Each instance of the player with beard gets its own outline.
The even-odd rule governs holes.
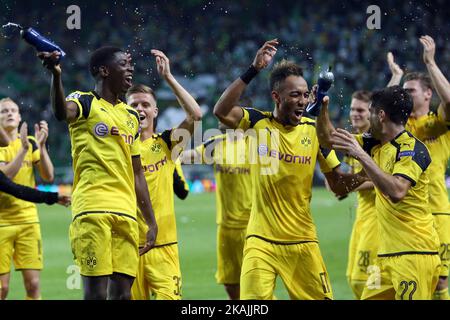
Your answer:
[[[320,147],[316,134],[315,121],[304,113],[310,97],[310,93],[301,68],[293,62],[284,60],[276,64],[271,71],[270,78],[271,95],[275,105],[273,112],[265,112],[252,108],[243,108],[238,106],[238,102],[248,84],[260,71],[268,66],[276,52],[277,38],[265,43],[258,51],[249,69],[226,89],[214,107],[214,113],[219,121],[232,128],[253,129],[255,134],[250,150],[251,175],[253,180],[252,205],[247,231],[240,285],[241,285],[240,298],[246,300],[272,299],[277,276],[282,278],[291,299],[332,299],[332,292],[327,272],[320,251],[315,226],[311,214],[310,205],[314,167],[318,159],[332,190],[338,194],[345,194],[352,190],[365,180],[353,175],[348,181],[352,181],[353,186],[347,189],[343,188],[345,177],[338,172],[337,168],[340,164],[335,154]],[[329,102],[327,96],[323,102]]]
[[[448,193],[445,182],[446,170],[450,153],[450,84],[437,65],[435,59],[435,53],[436,47],[433,39],[429,36],[424,36],[419,39],[423,47],[423,60],[428,70],[428,74],[412,72],[405,75],[403,87],[411,94],[414,103],[413,110],[406,124],[406,128],[426,145],[432,158],[429,170],[431,179],[429,186],[429,204],[434,218],[440,241],[441,272],[438,284],[434,293],[433,300],[449,300],[448,285],[448,280],[450,257],[450,204],[448,198]],[[399,84],[403,73],[400,68],[396,68],[392,57],[387,59],[393,75],[389,85]],[[433,88],[441,99],[437,112],[431,111],[431,100],[433,93]]]
[[[358,159],[364,170],[375,186],[376,195],[375,206],[379,231],[379,244],[376,264],[377,272],[371,274],[363,291],[362,299],[375,299],[418,300],[430,299],[437,283],[440,267],[438,252],[439,243],[428,201],[429,167],[432,160],[425,145],[404,128],[413,107],[412,99],[406,90],[398,86],[394,86],[373,93],[370,108],[370,134],[360,134],[355,136],[342,129],[334,129],[329,118],[327,104],[323,106],[317,121],[317,131],[322,144]]]

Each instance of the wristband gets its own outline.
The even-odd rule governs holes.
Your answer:
[[[252,64],[247,70],[247,71],[240,76],[241,80],[248,85],[250,82],[259,72]]]

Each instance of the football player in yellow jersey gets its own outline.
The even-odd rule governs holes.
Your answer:
[[[377,254],[378,244],[378,231],[376,218],[375,203],[375,193],[372,181],[366,181],[353,191],[357,191],[357,202],[356,217],[354,222],[349,245],[349,256],[346,275],[350,286],[356,298],[360,299],[368,277],[368,273],[370,266],[374,265]],[[369,117],[369,106],[371,94],[369,91],[360,90],[353,93],[350,108],[350,118],[352,127],[357,133],[361,134],[369,131],[370,126]],[[362,167],[356,159],[348,157],[348,163],[353,173],[357,173],[361,171]]]
[[[57,203],[66,207],[70,205],[71,197],[52,192],[42,192],[32,188],[14,183],[0,169],[0,192],[4,192],[22,200],[37,203],[41,203],[52,204]],[[27,129],[27,125],[25,122],[20,129],[20,139],[25,148],[29,148],[28,134]],[[8,135],[0,124],[0,147],[4,147],[9,146],[10,140]]]
[[[365,171],[375,186],[376,194],[375,204],[379,229],[379,244],[377,266],[373,271],[363,292],[362,299],[389,299],[414,300],[431,299],[433,292],[438,281],[440,262],[438,254],[439,242],[433,219],[428,203],[428,190],[429,178],[428,171],[431,161],[428,150],[424,144],[407,131],[404,127],[413,107],[412,99],[408,92],[399,86],[394,86],[373,93],[370,108],[370,134],[357,135],[356,138],[347,131],[340,129],[335,130],[329,119],[327,103],[323,105],[317,123],[318,133],[322,144],[343,152],[359,160]]]
[[[407,129],[419,139],[424,142],[430,152],[432,159],[429,171],[431,178],[429,188],[429,200],[432,213],[434,217],[440,240],[440,247],[441,269],[440,278],[433,298],[437,300],[449,300],[448,285],[448,280],[450,257],[450,206],[447,189],[445,183],[445,174],[450,154],[450,84],[440,70],[435,61],[435,42],[430,36],[423,36],[419,40],[423,46],[423,59],[428,71],[428,74],[414,72],[406,74],[403,86],[412,96],[414,104],[413,110],[406,125]],[[392,73],[392,78],[389,84],[394,85],[400,83],[402,73],[401,69],[393,67],[393,58],[388,60]],[[429,110],[434,87],[440,99],[440,104],[436,113]]]
[[[182,298],[182,280],[179,261],[176,224],[174,205],[174,172],[179,153],[194,132],[194,124],[202,118],[200,107],[192,96],[182,87],[171,73],[169,60],[164,53],[158,50],[152,50],[151,53],[155,56],[158,72],[171,88],[181,106],[186,113],[186,117],[177,128],[166,130],[161,133],[156,133],[156,121],[158,114],[158,108],[155,94],[152,89],[144,85],[135,85],[128,89],[126,97],[128,104],[138,112],[140,118],[141,136],[141,150],[142,164],[159,230],[154,247],[148,252],[140,257],[137,275],[132,288],[132,299],[139,300],[152,298],[158,300],[178,300]],[[140,234],[140,245],[144,245],[147,226],[139,213],[138,218]]]
[[[0,280],[2,284],[2,299],[6,299],[9,287],[11,259],[13,259],[16,270],[22,270],[27,299],[40,299],[40,271],[43,266],[42,241],[38,215],[36,205],[16,198],[1,192],[0,197],[0,225],[2,230],[0,238]],[[48,125],[44,120],[35,125],[35,137],[28,137],[28,143],[23,143],[19,136],[19,124],[21,120],[21,116],[18,105],[10,98],[0,99],[0,124],[5,130],[9,138],[9,145],[0,149],[0,168],[6,176],[16,183],[31,187],[35,187],[34,167],[38,169],[40,175],[44,181],[51,182],[54,176],[54,169],[45,145],[48,135]],[[27,131],[25,123],[21,129]]]
[[[338,194],[345,193],[362,183],[363,179],[353,179],[354,187],[346,190],[340,190],[344,178],[336,169],[340,164],[334,153],[321,148],[318,142],[314,121],[304,113],[309,97],[308,85],[302,75],[302,69],[293,62],[284,60],[275,65],[271,72],[270,79],[271,96],[275,104],[274,112],[264,112],[250,108],[243,108],[237,105],[238,101],[251,79],[270,63],[277,50],[278,40],[274,39],[267,42],[259,49],[253,62],[247,71],[227,88],[214,107],[214,113],[222,123],[232,128],[239,128],[255,136],[250,146],[250,160],[253,185],[252,206],[247,232],[240,282],[240,298],[245,300],[252,299],[272,299],[277,276],[282,278],[291,299],[332,299],[332,292],[327,272],[320,251],[310,208],[312,181],[316,160],[318,160],[330,184],[331,189]]]
[[[80,266],[85,299],[130,299],[130,291],[138,267],[139,255],[145,253],[153,246],[157,232],[157,228],[140,159],[139,116],[137,112],[119,99],[130,88],[134,69],[131,63],[131,56],[119,48],[111,47],[101,47],[93,52],[90,58],[89,69],[95,81],[95,89],[90,92],[74,92],[65,98],[61,75],[62,71],[61,66],[57,64],[59,52],[42,52],[38,54],[43,63],[52,72],[51,97],[53,111],[57,119],[68,123],[71,141],[74,173],[72,211],[73,218],[70,228],[71,244],[76,263]],[[149,228],[144,247],[139,251],[138,236],[137,205],[140,209]]]
[[[56,203],[66,206],[70,205],[70,196],[66,196],[53,192],[42,192],[32,188],[14,183],[0,169],[0,193],[3,192],[13,196],[19,199],[36,203],[45,203],[49,205]],[[29,148],[29,143],[27,135],[26,123],[21,127],[20,134],[21,140],[25,148]],[[0,146],[4,147],[8,145],[10,139],[0,124]],[[2,283],[0,280],[0,300],[3,296]],[[8,287],[5,287],[5,296],[7,295]],[[3,256],[3,251],[0,251],[1,255]],[[4,248],[3,243],[0,248]]]
[[[223,284],[230,300],[240,300],[240,279],[245,238],[251,207],[252,185],[248,155],[248,142],[249,136],[245,136],[242,130],[230,131],[227,127],[220,123],[218,128],[224,131],[227,129],[226,134],[214,136],[193,150],[183,151],[181,158],[184,163],[197,163],[197,158],[202,163],[213,164],[216,184],[216,222],[218,226],[217,231],[217,263],[216,280],[218,284]]]

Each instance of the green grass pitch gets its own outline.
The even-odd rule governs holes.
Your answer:
[[[190,194],[186,200],[182,201],[176,199],[176,209],[181,268],[183,279],[183,299],[227,299],[223,287],[215,283],[216,254],[215,194],[207,194]],[[321,187],[313,189],[312,212],[317,227],[321,250],[330,276],[335,299],[352,299],[352,294],[347,284],[345,274],[348,250],[348,243],[355,212],[355,196],[353,195],[342,201],[337,201],[331,194]],[[41,205],[39,208],[44,248],[44,269],[41,275],[41,290],[43,299],[82,299],[82,289],[68,289],[67,282],[72,285],[76,283],[70,271],[70,267],[73,263],[68,236],[68,229],[70,221],[70,210],[59,206],[51,206]],[[9,295],[7,299],[22,299],[26,296],[23,288],[21,272],[12,271]],[[289,299],[283,284],[278,278],[275,294],[278,299]]]

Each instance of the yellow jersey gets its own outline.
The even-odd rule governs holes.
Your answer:
[[[167,130],[162,133],[155,134],[151,137],[141,142],[141,157],[142,165],[150,196],[158,230],[155,246],[160,246],[177,243],[177,235],[174,205],[173,177],[175,168],[175,163],[172,159],[172,152],[174,144],[170,137],[172,130]],[[148,227],[140,211],[138,215],[139,233],[139,239],[140,245],[145,244]]]
[[[406,128],[426,145],[430,153],[432,161],[428,170],[430,178],[429,191],[429,201],[432,214],[450,214],[450,206],[447,188],[445,182],[445,175],[450,155],[450,122],[446,122],[441,116],[431,112],[419,118],[409,118],[407,123]]]
[[[27,223],[32,223],[39,222],[36,205],[30,202],[24,201],[2,192],[0,192],[0,226]],[[34,188],[35,186],[35,177],[33,167],[33,165],[40,161],[40,152],[35,141],[34,137],[30,136],[28,138],[30,146],[20,169],[12,181],[18,184]],[[0,147],[0,164],[8,164],[15,158],[22,147],[22,143],[19,137],[5,147]]]
[[[365,220],[373,215],[376,215],[375,204],[375,189],[370,189],[368,190],[362,190],[357,192],[357,203],[356,218]],[[359,161],[352,157],[347,157],[345,161],[351,168],[354,174],[361,172],[363,168]]]
[[[212,137],[203,144],[195,149],[202,155],[202,159],[212,159],[216,184],[216,223],[229,228],[246,228],[249,220],[252,203],[252,181],[250,165],[248,159],[248,141],[249,137],[237,138],[225,134]]]
[[[77,119],[69,124],[69,131],[71,140],[74,176],[73,180],[72,211],[73,220],[80,215],[92,213],[104,213],[121,215],[136,219],[136,199],[132,158],[140,155],[139,140],[139,117],[136,111],[122,102],[113,105],[100,97],[94,92],[84,92],[76,91],[69,95],[65,100],[75,102],[79,108]]]
[[[376,208],[380,235],[379,256],[384,256],[404,254],[433,254],[438,252],[439,242],[437,233],[434,227],[428,200],[428,190],[429,178],[428,171],[431,161],[429,153],[425,145],[405,129],[388,143],[382,145],[368,134],[356,135],[358,141],[371,156],[379,167],[386,173],[403,177],[411,182],[411,186],[403,200],[397,203],[393,202],[376,187]]]
[[[329,172],[340,164],[334,151],[328,151],[320,148],[315,127],[315,120],[303,116],[299,125],[292,127],[285,127],[276,121],[271,112],[264,112],[251,108],[243,108],[243,116],[238,127],[245,130],[245,134],[254,136],[250,141],[250,158],[252,179],[253,183],[252,208],[247,231],[247,237],[255,236],[270,242],[290,244],[312,241],[317,242],[316,229],[310,211],[310,203],[312,195],[312,184],[316,161],[319,160],[322,171]]]

